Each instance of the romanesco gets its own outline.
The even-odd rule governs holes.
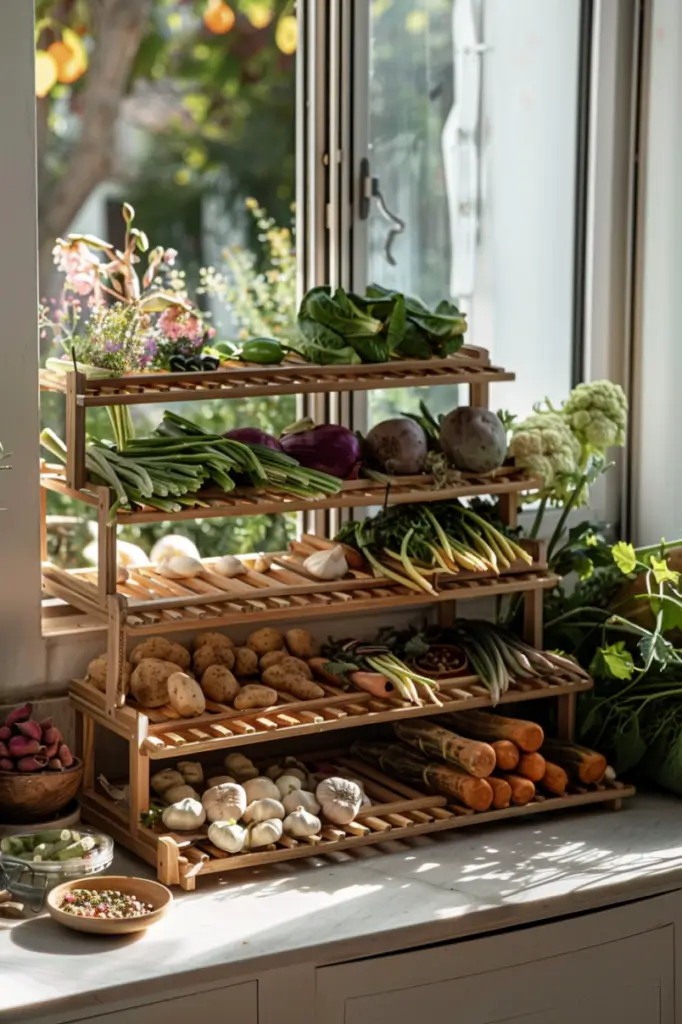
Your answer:
[[[561,410],[583,449],[582,461],[585,465],[590,454],[605,456],[608,447],[622,447],[625,443],[628,406],[626,395],[619,385],[607,380],[580,384],[572,390]]]
[[[579,471],[581,448],[562,414],[555,412],[533,414],[514,427],[509,447],[509,454],[513,456],[517,465],[543,480],[543,487],[539,496],[558,502],[566,501],[574,487]]]

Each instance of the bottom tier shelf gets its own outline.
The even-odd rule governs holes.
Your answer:
[[[108,833],[118,842],[156,867],[159,880],[168,885],[179,885],[186,890],[194,890],[197,877],[257,867],[296,859],[323,856],[364,846],[404,840],[431,833],[554,811],[569,811],[582,806],[601,804],[614,810],[620,809],[622,799],[635,796],[635,788],[616,781],[591,787],[575,787],[563,796],[545,796],[538,793],[530,804],[479,813],[449,801],[444,797],[421,793],[352,758],[333,759],[342,770],[362,780],[366,792],[372,801],[351,824],[341,827],[324,826],[321,835],[299,840],[285,837],[276,845],[257,852],[226,855],[209,842],[205,829],[189,834],[167,833],[141,827],[132,835],[123,811],[94,791],[82,795],[82,815],[84,820]]]

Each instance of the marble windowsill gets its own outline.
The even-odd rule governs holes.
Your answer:
[[[179,894],[172,914],[142,936],[115,940],[90,938],[66,931],[44,917],[0,926],[0,1021],[18,1021],[27,1015],[102,999],[113,986],[150,984],[172,978],[175,984],[220,968],[222,978],[243,976],[294,963],[329,963],[513,927],[682,888],[682,802],[669,797],[644,795],[626,803],[622,812],[595,811],[530,819],[418,839],[387,854],[367,846],[360,856],[285,864],[199,885],[195,894]],[[148,867],[126,854],[120,854],[112,870],[130,874],[150,874]]]

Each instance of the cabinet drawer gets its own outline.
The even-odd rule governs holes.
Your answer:
[[[255,981],[198,992],[192,995],[151,1001],[131,1008],[79,1019],[78,1024],[204,1024],[209,1021],[213,1024],[258,1024],[258,987]]]

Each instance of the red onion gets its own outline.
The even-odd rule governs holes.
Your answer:
[[[304,467],[326,473],[341,479],[356,477],[361,458],[360,442],[352,431],[340,425],[332,424],[314,426],[311,421],[303,421],[295,426],[303,428],[283,434],[280,439],[281,447],[286,453],[294,458]]]
[[[245,427],[229,430],[223,434],[224,437],[248,445],[252,445],[257,444],[275,450],[281,451],[282,447],[277,439],[271,435],[256,428]]]

